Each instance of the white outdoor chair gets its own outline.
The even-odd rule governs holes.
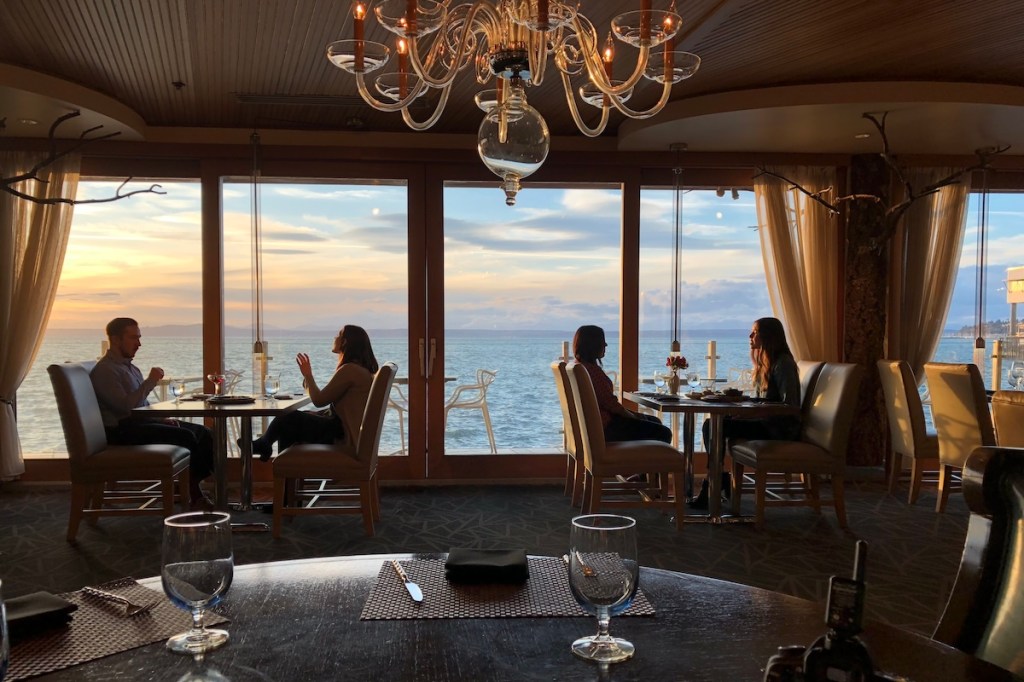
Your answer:
[[[457,386],[446,403],[444,409],[444,427],[446,431],[449,412],[453,409],[479,409],[482,413],[488,436],[491,452],[497,455],[497,450],[486,399],[487,388],[495,379],[496,371],[484,369],[477,369],[477,382],[474,384]]]
[[[400,451],[402,455],[406,454],[404,419],[404,414],[408,412],[409,408],[408,400],[399,386],[395,383],[392,387],[387,406],[388,409],[392,409],[396,411],[400,436],[401,447]]]

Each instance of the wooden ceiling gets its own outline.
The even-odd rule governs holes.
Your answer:
[[[623,149],[665,148],[670,142],[686,140],[692,149],[755,151],[779,146],[796,151],[857,151],[853,133],[866,128],[858,113],[881,108],[907,111],[905,133],[915,151],[965,152],[944,147],[946,136],[962,140],[961,144],[1014,144],[1024,152],[1024,55],[1024,13],[1016,2],[944,0],[676,0],[684,22],[679,47],[699,54],[703,63],[695,76],[675,86],[668,110],[646,123],[615,118],[606,133]],[[0,5],[0,118],[6,117],[5,137],[40,137],[56,113],[78,107],[106,125],[120,126],[138,140],[185,140],[202,132],[268,130],[399,132],[407,130],[399,115],[376,112],[359,99],[353,79],[324,59],[325,44],[352,35],[349,0],[4,0]],[[482,116],[471,96],[482,87],[467,73],[462,75],[440,122],[428,133],[475,134]],[[554,136],[579,136],[566,108],[560,80],[550,75],[541,86],[528,90],[529,102],[543,114]],[[582,0],[581,9],[604,35],[613,15],[638,7],[639,1]],[[389,34],[368,20],[366,39],[384,41]],[[641,104],[657,97],[652,83],[633,97]],[[629,48],[621,48],[617,63],[626,72]],[[654,0],[655,8],[666,9],[670,0]]]

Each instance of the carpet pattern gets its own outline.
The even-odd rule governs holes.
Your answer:
[[[668,516],[651,509],[630,509],[623,512],[638,519],[641,564],[747,584],[817,601],[826,599],[830,575],[850,575],[856,539],[868,541],[866,617],[930,635],[938,621],[957,573],[969,516],[961,495],[952,496],[945,515],[933,512],[934,496],[926,494],[912,507],[901,497],[888,496],[880,482],[862,481],[847,484],[848,532],[840,530],[830,509],[818,517],[809,508],[775,508],[767,510],[766,527],[762,532],[747,524],[711,525],[687,524],[680,534]],[[280,541],[265,533],[235,533],[234,544],[236,564],[326,556],[396,552],[445,552],[452,547],[498,548],[523,546],[529,554],[559,556],[567,550],[570,520],[575,514],[559,486],[518,486],[384,488],[381,495],[382,519],[373,538],[365,538],[359,516],[302,517],[285,526]],[[157,517],[102,518],[95,527],[82,523],[76,545],[65,542],[69,488],[15,483],[0,486],[0,577],[6,598],[37,591],[62,592],[127,576],[140,578],[159,574],[162,526]],[[270,515],[257,511],[234,515],[238,521],[270,521]],[[744,513],[752,513],[752,501],[744,497]]]

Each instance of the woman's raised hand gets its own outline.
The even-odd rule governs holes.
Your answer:
[[[296,356],[296,362],[299,368],[301,374],[305,379],[312,375],[311,363],[308,355],[304,353],[298,353]]]

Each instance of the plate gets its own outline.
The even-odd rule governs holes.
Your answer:
[[[733,403],[746,401],[747,397],[743,395],[733,396],[729,396],[717,394],[704,396],[700,399],[706,402],[710,402]]]
[[[198,394],[194,394],[180,398],[181,401],[204,401],[214,396],[211,394],[204,394],[200,393]]]
[[[248,404],[255,403],[255,398],[248,396],[213,396],[206,401],[212,404],[230,405],[234,404]]]

